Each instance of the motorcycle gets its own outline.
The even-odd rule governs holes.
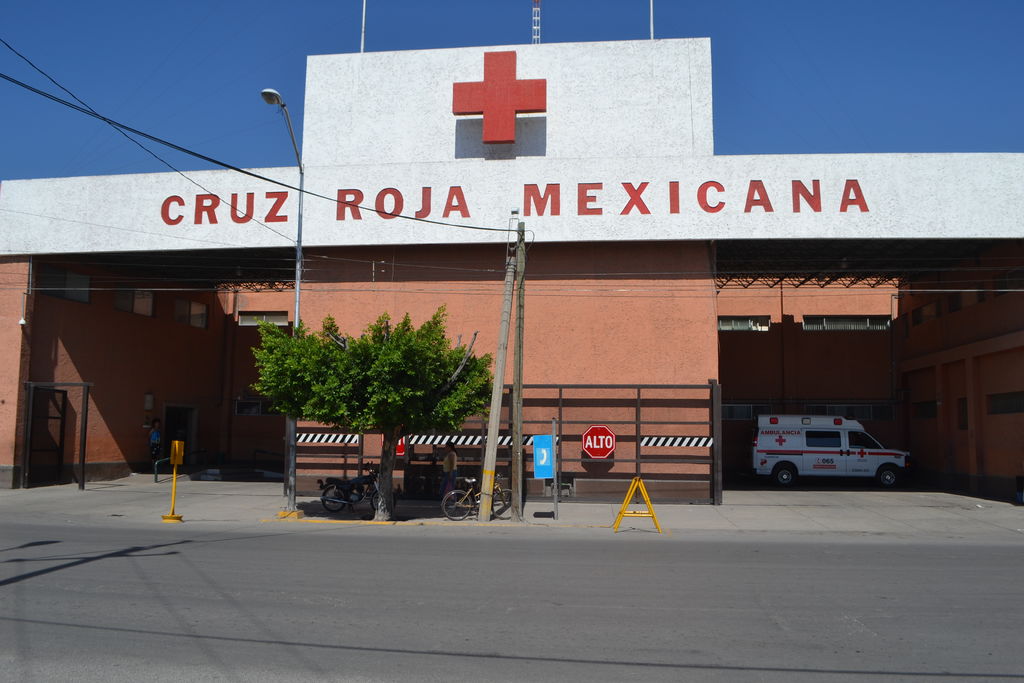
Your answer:
[[[338,512],[347,506],[350,511],[354,509],[355,505],[365,500],[369,500],[371,510],[376,510],[380,494],[377,487],[377,472],[371,469],[364,475],[348,480],[328,476],[325,480],[317,480],[321,490],[320,501],[327,512]]]

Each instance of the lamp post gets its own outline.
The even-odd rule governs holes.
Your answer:
[[[261,96],[267,104],[279,106],[284,114],[299,169],[299,186],[297,228],[295,244],[295,267],[294,286],[295,296],[293,336],[300,323],[300,295],[303,263],[302,240],[302,230],[304,187],[304,168],[287,106],[279,92],[269,88],[261,91]],[[286,416],[286,471],[284,487],[287,500],[286,511],[296,511],[296,417]]]

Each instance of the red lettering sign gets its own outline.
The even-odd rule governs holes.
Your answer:
[[[264,223],[288,222],[289,216],[284,211],[290,193],[286,191],[264,192],[266,203],[259,207],[256,192],[232,192],[229,201],[211,193],[197,194],[187,199],[177,195],[168,196],[160,204],[160,219],[168,226],[182,225],[186,215],[191,216],[195,225],[218,225],[223,218],[239,225],[248,224],[265,211]],[[683,202],[686,183],[674,180],[657,184],[649,182],[620,182],[627,198],[618,215],[652,215],[652,209],[677,215],[686,209]],[[362,206],[366,196],[363,190],[355,188],[338,189],[336,195],[336,220],[362,220],[362,207],[387,220],[405,215],[405,196],[401,188],[386,187],[376,191],[372,209]],[[561,183],[523,184],[522,204],[524,216],[561,216]],[[820,215],[829,187],[823,190],[820,178],[807,181],[794,179],[790,181],[792,213],[797,214],[807,210]],[[700,183],[696,190],[696,203],[703,212],[711,214],[722,212],[727,206],[725,199],[726,188],[721,182],[711,180]],[[603,207],[599,205],[604,182],[577,183],[576,216],[604,215]],[[858,179],[846,179],[839,199],[838,212],[846,213],[855,208],[862,213],[870,212],[866,197]],[[766,214],[775,211],[764,180],[749,180],[743,211],[748,214],[758,207]],[[472,218],[463,186],[453,185],[448,188],[441,210],[442,217]],[[420,187],[419,207],[413,216],[423,220],[432,214],[432,187]],[[667,189],[667,207],[664,200]]]

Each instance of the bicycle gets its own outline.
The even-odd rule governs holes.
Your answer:
[[[442,511],[448,519],[455,521],[462,521],[472,514],[479,514],[479,510],[481,494],[476,488],[476,478],[464,478],[467,489],[456,489],[449,492],[444,496],[441,502]],[[509,519],[511,515],[511,489],[502,488],[496,477],[492,496],[492,514],[499,519]]]

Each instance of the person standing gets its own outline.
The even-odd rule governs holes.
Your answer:
[[[447,493],[455,488],[455,483],[457,476],[457,459],[458,455],[454,446],[449,442],[444,449],[444,457],[442,465],[443,476],[441,494],[442,498]]]
[[[162,434],[160,428],[160,419],[156,418],[152,421],[148,439],[150,455],[152,460],[158,460],[162,453]]]

